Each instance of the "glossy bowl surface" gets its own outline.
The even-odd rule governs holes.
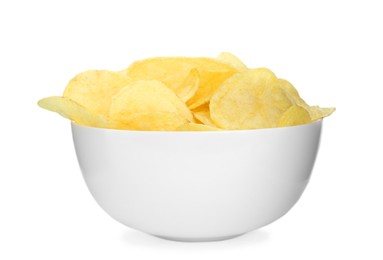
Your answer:
[[[163,238],[181,241],[212,241],[232,238],[269,224],[282,216],[298,201],[308,182],[313,168],[320,140],[322,120],[309,124],[291,127],[254,130],[199,132],[158,132],[115,130],[86,127],[72,123],[73,139],[80,167],[89,190],[99,205],[112,217],[126,226]]]

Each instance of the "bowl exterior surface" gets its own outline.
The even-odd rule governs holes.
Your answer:
[[[306,125],[282,128],[254,130],[201,132],[151,132],[115,130],[86,127],[72,123],[72,131],[77,156],[84,179],[95,200],[110,216],[129,227],[154,235],[170,239],[188,241],[207,241],[231,238],[266,225],[283,216],[298,200],[308,183],[314,164],[320,141],[322,120]]]

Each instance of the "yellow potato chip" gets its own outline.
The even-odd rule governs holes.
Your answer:
[[[135,80],[159,80],[172,89],[176,89],[179,83],[185,79],[192,69],[196,69],[199,71],[236,71],[232,67],[226,64],[210,58],[175,57],[158,57],[156,58],[150,58],[134,62],[126,69],[120,72],[120,73],[129,77]]]
[[[238,58],[234,55],[228,52],[222,52],[217,58],[217,60],[224,63],[229,65],[239,71],[244,71],[248,69],[246,65]]]
[[[279,79],[280,85],[286,92],[287,96],[290,98],[293,103],[306,109],[310,115],[311,119],[311,121],[315,121],[322,118],[326,117],[332,114],[335,110],[335,108],[322,108],[318,106],[309,106],[300,96],[298,92],[292,84],[286,80],[282,79]]]
[[[263,68],[252,69],[236,74],[225,81],[215,93],[211,99],[210,104],[210,114],[213,122],[219,127],[225,129],[251,129],[277,127],[279,119],[282,115],[292,104],[290,100],[286,95],[284,90],[280,86],[279,82],[274,73],[267,69]]]
[[[309,106],[300,96],[298,92],[294,86],[288,81],[284,79],[278,79],[280,84],[280,86],[286,93],[286,94],[290,99],[292,103],[307,109],[309,108]]]
[[[202,124],[188,123],[186,124],[181,125],[175,130],[180,131],[221,131],[223,130],[215,127],[214,127]]]
[[[109,118],[114,121],[129,125],[129,123],[132,119],[132,115],[142,113],[143,116],[147,118],[153,118],[158,113],[165,113],[165,119],[158,119],[166,121],[169,118],[167,114],[174,114],[183,119],[181,123],[184,123],[184,119],[191,123],[193,120],[193,115],[184,102],[182,102],[176,94],[161,82],[154,80],[138,80],[140,81],[135,81],[125,86],[118,94],[113,97],[109,113]],[[163,123],[167,125],[168,121]],[[156,121],[153,125],[157,125]]]
[[[113,127],[117,129],[134,130],[159,131],[176,131],[179,126],[189,123],[186,119],[175,113],[161,112],[147,112],[145,113],[137,113],[126,115],[123,120],[119,120],[114,123]]]
[[[44,98],[37,102],[39,106],[50,111],[58,113],[64,117],[81,125],[96,127],[104,128],[108,128],[109,126],[108,120],[104,117],[100,115],[93,113],[83,106],[72,100],[68,98],[59,96],[54,96],[50,97]]]
[[[278,127],[283,127],[292,126],[310,123],[311,121],[310,115],[308,111],[304,108],[300,106],[296,105],[292,105],[291,107],[284,112],[279,120],[278,125]]]
[[[75,101],[95,113],[107,117],[112,97],[116,94],[127,84],[131,82],[130,79],[115,72],[104,70],[90,70],[78,74],[69,82],[65,89],[63,96],[67,97]]]
[[[199,87],[197,91],[193,97],[186,103],[191,110],[198,107],[209,102],[211,98],[220,85],[227,79],[237,72],[233,71],[205,71],[201,70],[203,71],[199,71],[200,78],[200,82]]]
[[[315,121],[331,115],[336,109],[334,108],[322,108],[318,106],[312,106],[308,108],[308,111],[310,115],[312,121]]]
[[[134,62],[127,69],[117,72],[102,70],[91,70],[80,73],[70,80],[63,93],[63,97],[51,97],[43,99],[38,102],[41,107],[56,112],[69,119],[79,124],[97,127],[123,129],[157,131],[182,131],[233,130],[267,128],[288,126],[309,123],[330,115],[334,112],[336,108],[322,108],[318,106],[309,106],[300,96],[297,90],[289,81],[277,78],[271,70],[264,68],[250,69],[234,55],[228,52],[223,52],[217,58],[193,57],[159,57],[146,59]]]
[[[200,77],[197,69],[192,69],[188,75],[174,90],[177,95],[183,102],[187,102],[189,100],[194,96],[198,89],[200,81]]]
[[[180,83],[184,81],[189,75],[191,70],[196,69],[199,73],[199,77],[200,83],[196,95],[198,97],[189,98],[187,103],[191,108],[195,108],[210,99],[212,93],[222,81],[236,72],[237,70],[226,64],[215,59],[209,58],[174,57],[161,57],[157,58],[152,58],[139,61],[132,63],[127,69],[119,72],[134,80],[158,80],[162,82],[176,93],[181,99],[185,100],[184,95],[179,92],[183,92],[183,88],[179,87]],[[205,72],[214,72],[212,74]],[[214,75],[218,77],[220,78],[214,78]],[[223,74],[213,74],[215,73],[221,73]]]
[[[207,103],[191,111],[196,119],[203,124],[214,127],[216,127],[212,120],[211,119],[210,115],[209,104]]]

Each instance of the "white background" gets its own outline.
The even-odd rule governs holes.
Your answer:
[[[0,106],[1,110],[0,161],[0,259],[243,259],[382,259],[383,209],[382,95],[383,47],[383,11],[380,1],[207,1],[39,1],[15,1],[0,1]],[[69,122],[55,114],[40,109],[35,103],[42,97],[61,94],[68,80],[80,71],[91,69],[121,70],[135,60],[153,56],[179,55],[194,56],[215,56],[222,51],[230,51],[239,57],[250,67],[268,66],[280,77],[290,80],[309,103],[336,107],[337,111],[325,120],[321,146],[311,180],[301,199],[291,211],[277,222],[241,237],[229,241],[206,243],[183,243],[161,240],[128,228],[116,222],[100,209],[87,190],[78,167],[72,143]]]

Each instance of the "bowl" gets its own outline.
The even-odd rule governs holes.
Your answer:
[[[232,238],[246,233],[271,223],[287,213],[299,199],[309,181],[319,146],[322,124],[321,120],[309,124],[290,127],[253,130],[194,132],[167,132],[116,130],[87,127],[72,123],[72,131],[77,158],[85,181],[89,190],[97,202],[111,217],[127,226],[161,238],[179,241],[214,241]]]

